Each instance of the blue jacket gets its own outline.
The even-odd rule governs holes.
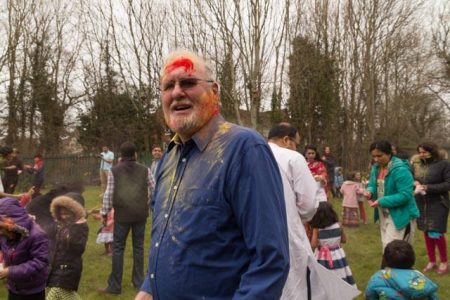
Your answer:
[[[388,209],[396,228],[400,230],[406,227],[411,220],[419,217],[419,213],[413,193],[413,177],[408,165],[402,160],[394,156],[393,155],[388,165],[388,171],[384,180],[384,196],[380,198],[377,195],[377,179],[379,171],[378,163],[373,165],[371,171],[367,190],[371,192],[373,201],[378,199],[380,207]],[[375,214],[374,219],[376,222],[379,218],[378,213],[378,208],[374,210]]]
[[[439,299],[436,293],[438,286],[428,278],[417,270],[409,269],[404,269],[386,268],[375,273],[369,281],[365,293],[365,298],[368,300],[388,299],[392,300],[421,299],[425,299],[432,300]]]

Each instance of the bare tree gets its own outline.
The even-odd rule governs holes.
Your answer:
[[[447,2],[438,16],[438,22],[436,27],[433,32],[433,46],[441,67],[437,69],[431,81],[431,83],[428,87],[429,91],[434,94],[450,112],[450,102],[449,98],[442,95],[450,93],[450,3]]]
[[[7,104],[8,107],[6,143],[12,145],[17,143],[17,134],[19,130],[19,108],[23,107],[19,102],[23,101],[24,91],[24,82],[27,71],[26,59],[23,55],[23,47],[21,50],[20,46],[26,46],[25,37],[25,24],[27,17],[30,13],[33,1],[6,1],[8,22],[7,25],[7,48],[4,56],[4,60],[8,69],[8,73]],[[17,81],[20,81],[19,86],[17,85]],[[19,66],[22,60],[22,67]],[[21,89],[18,92],[18,87]],[[22,119],[25,119],[22,114]],[[24,128],[22,126],[22,133]]]

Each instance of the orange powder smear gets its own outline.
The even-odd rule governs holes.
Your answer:
[[[188,58],[181,57],[181,58],[175,60],[169,64],[165,67],[165,73],[168,74],[175,70],[179,68],[184,68],[185,72],[192,74],[192,73],[194,69],[194,64],[192,60]]]

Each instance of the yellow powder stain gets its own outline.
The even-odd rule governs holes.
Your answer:
[[[176,235],[172,235],[171,238],[174,243],[175,243],[180,247],[182,247],[182,243],[174,236]]]
[[[227,132],[231,129],[231,124],[227,122],[225,122],[220,125],[219,124],[218,132],[219,134],[223,134]]]

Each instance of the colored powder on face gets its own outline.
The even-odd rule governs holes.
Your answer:
[[[194,70],[194,65],[192,60],[187,58],[182,57],[180,58],[175,60],[169,64],[165,67],[165,74],[168,74],[175,70],[179,68],[184,68],[185,72],[186,72],[191,75]]]
[[[214,109],[213,114],[214,116],[219,114],[219,105],[217,104],[216,103]]]

